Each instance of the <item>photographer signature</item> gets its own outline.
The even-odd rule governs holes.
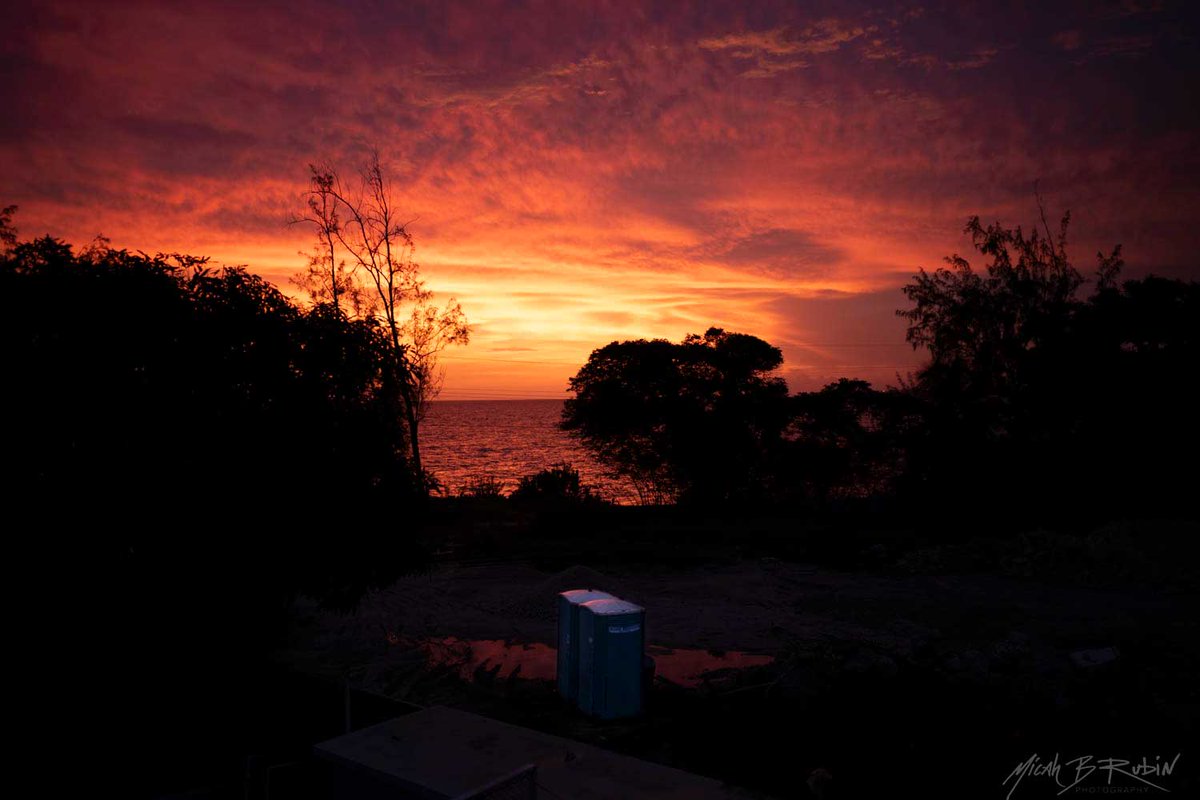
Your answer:
[[[1052,779],[1061,790],[1057,794],[1062,795],[1095,775],[1095,780],[1104,780],[1109,787],[1117,781],[1131,780],[1163,792],[1171,791],[1160,783],[1171,775],[1180,757],[1179,752],[1169,762],[1156,755],[1152,764],[1146,755],[1138,762],[1117,758],[1097,758],[1092,755],[1085,755],[1060,763],[1059,753],[1046,762],[1036,753],[1018,765],[1002,782],[1002,787],[1012,782],[1006,800],[1011,800],[1012,794],[1026,777]]]

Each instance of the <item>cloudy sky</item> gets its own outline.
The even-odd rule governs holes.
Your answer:
[[[970,250],[961,228],[970,214],[1026,226],[1036,218],[1033,182],[1038,180],[1050,212],[1073,211],[1073,256],[1090,271],[1096,250],[1124,243],[1129,273],[1200,277],[1199,27],[1189,2],[945,3],[314,2],[65,2],[7,3],[0,49],[0,205],[18,203],[17,225],[25,237],[49,233],[82,245],[100,232],[121,248],[206,254],[221,262],[247,265],[282,285],[302,266],[313,236],[285,221],[301,207],[308,162],[328,161],[351,173],[372,147],[378,148],[413,224],[424,275],[441,297],[457,296],[474,325],[473,343],[448,354],[445,398],[557,397],[591,350],[615,339],[682,336],[715,325],[760,336],[784,348],[788,383],[798,391],[847,375],[889,384],[921,359],[903,341],[900,286],[920,267],[937,267],[944,255]]]

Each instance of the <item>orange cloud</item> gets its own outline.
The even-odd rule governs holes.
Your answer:
[[[1200,206],[1194,94],[1195,55],[1153,8],[1121,17],[1005,15],[1003,27],[985,13],[847,4],[809,14],[791,4],[680,3],[658,10],[617,2],[515,11],[505,3],[348,4],[336,15],[308,0],[276,6],[206,5],[201,10],[144,2],[59,2],[18,8],[0,56],[12,78],[0,91],[9,114],[0,124],[0,203],[17,202],[23,234],[53,233],[81,243],[102,231],[121,247],[206,253],[223,262],[248,264],[282,285],[301,266],[312,235],[285,222],[299,208],[308,162],[326,160],[351,170],[371,146],[380,148],[413,223],[425,276],[441,298],[456,296],[476,326],[472,344],[446,354],[445,397],[558,396],[590,351],[616,338],[682,337],[714,324],[756,334],[784,347],[791,387],[802,390],[847,374],[885,383],[918,363],[894,314],[907,276],[969,246],[958,232],[969,213],[1018,222],[1030,220],[1035,178],[1054,207],[1075,209],[1079,257],[1122,240],[1134,269],[1186,273],[1200,242],[1191,209]]]

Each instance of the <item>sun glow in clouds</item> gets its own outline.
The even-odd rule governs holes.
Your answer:
[[[899,287],[915,271],[967,246],[959,232],[968,214],[1031,222],[1035,178],[1055,207],[1075,210],[1076,257],[1123,241],[1132,271],[1186,271],[1200,240],[1189,210],[1200,206],[1195,55],[1171,5],[1126,10],[1119,37],[1106,13],[935,9],[900,3],[884,8],[841,3],[807,12],[789,4],[688,4],[654,12],[618,3],[516,11],[503,3],[349,4],[333,16],[326,5],[300,0],[285,6],[187,8],[135,2],[49,2],[13,9],[14,28],[0,48],[10,76],[2,89],[8,118],[0,126],[0,204],[19,203],[18,225],[25,236],[49,232],[82,245],[100,231],[121,247],[205,254],[220,262],[248,265],[285,288],[312,243],[308,232],[285,223],[300,206],[309,161],[327,160],[351,170],[373,145],[381,150],[413,225],[424,276],[441,299],[456,296],[476,328],[471,345],[447,352],[445,398],[563,396],[567,379],[596,347],[620,338],[681,337],[714,325],[755,334],[784,347],[790,386],[804,390],[844,375],[888,383],[920,360],[903,342]]]

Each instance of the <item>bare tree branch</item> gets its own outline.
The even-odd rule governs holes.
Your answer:
[[[412,221],[398,224],[390,185],[377,151],[373,151],[370,160],[361,168],[359,185],[348,191],[336,169],[310,166],[310,188],[306,195],[307,215],[293,217],[292,222],[310,224],[318,230],[318,253],[312,257],[305,280],[315,303],[327,297],[338,311],[342,298],[353,298],[353,314],[374,320],[387,336],[392,355],[398,409],[405,421],[413,469],[419,481],[425,482],[418,430],[429,402],[440,392],[444,372],[438,367],[438,355],[451,344],[467,344],[471,329],[459,303],[452,297],[443,309],[432,303],[433,292],[425,288],[415,256],[415,240],[408,228]],[[348,254],[350,265],[338,260],[338,250]]]

